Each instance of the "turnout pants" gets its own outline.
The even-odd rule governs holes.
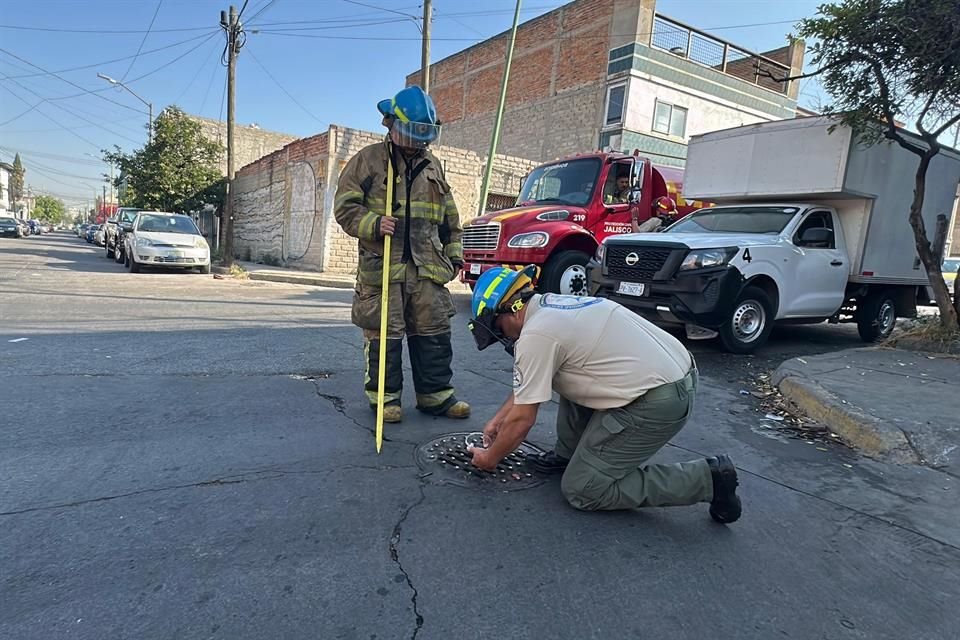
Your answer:
[[[455,313],[451,294],[446,288],[430,280],[419,278],[417,267],[408,261],[403,282],[390,283],[386,341],[385,405],[400,405],[403,383],[402,341],[405,334],[412,371],[418,409],[431,415],[442,415],[456,400],[451,382],[452,374],[452,353],[450,319]],[[364,329],[365,391],[372,408],[377,406],[380,337],[379,330],[382,288],[361,286],[356,293],[353,306],[353,323]]]
[[[561,397],[558,416],[556,453],[570,459],[561,482],[562,493],[573,507],[583,510],[614,510],[644,507],[686,505],[713,499],[712,477],[706,460],[669,464],[646,464],[647,460],[665,445],[685,424],[692,410],[698,381],[698,374],[695,365],[683,380],[652,389],[638,399],[622,408],[600,411],[581,406]]]

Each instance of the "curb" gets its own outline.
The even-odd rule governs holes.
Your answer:
[[[847,442],[870,457],[883,458],[899,464],[918,464],[920,460],[903,432],[843,402],[836,396],[815,382],[782,370],[789,361],[776,370],[772,380],[787,401],[810,417],[827,425]]]
[[[322,276],[314,276],[287,274],[271,272],[252,271],[248,271],[248,280],[297,284],[324,287],[344,289],[350,289],[354,288],[354,282],[346,280],[326,277]]]

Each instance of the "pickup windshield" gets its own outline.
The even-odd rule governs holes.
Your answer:
[[[670,233],[725,233],[778,235],[799,211],[796,207],[755,207],[716,207],[701,210],[685,218],[669,228]]]
[[[525,181],[518,200],[518,205],[526,205],[540,203],[562,204],[578,206],[587,205],[597,182],[601,164],[598,158],[584,158],[565,162],[537,167],[529,175]]]

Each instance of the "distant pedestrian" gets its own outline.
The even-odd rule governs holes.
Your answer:
[[[384,395],[384,422],[396,423],[402,420],[402,337],[406,334],[418,409],[430,415],[464,419],[470,416],[470,405],[457,399],[452,384],[452,352],[450,319],[456,312],[446,284],[455,278],[463,264],[462,229],[458,210],[442,167],[427,147],[439,138],[440,126],[432,99],[418,86],[405,88],[393,97],[377,104],[389,133],[384,141],[363,148],[347,163],[338,180],[334,217],[346,233],[358,239],[359,261],[351,321],[364,331],[366,368],[365,391],[372,409],[377,405],[382,277],[383,269],[388,268],[390,281]],[[385,217],[388,162],[392,164],[394,177],[392,217]],[[393,236],[390,256],[384,256],[384,236]]]
[[[534,425],[540,404],[551,400],[553,392],[559,393],[556,449],[531,460],[537,470],[562,474],[561,491],[571,505],[581,510],[611,510],[710,503],[709,514],[720,523],[735,522],[741,515],[736,468],[726,455],[673,464],[647,464],[648,460],[682,429],[692,412],[699,375],[692,354],[675,338],[617,303],[607,299],[535,293],[531,284],[537,269],[533,265],[519,272],[504,267],[484,272],[474,288],[472,330],[479,349],[500,341],[514,354],[513,392],[484,428],[486,448],[470,448],[475,466],[489,471],[521,444]]]

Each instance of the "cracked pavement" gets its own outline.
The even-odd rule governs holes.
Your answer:
[[[388,425],[382,454],[375,454],[372,416],[362,394],[361,335],[349,323],[350,291],[162,273],[128,274],[89,245],[64,234],[0,241],[0,400],[0,638],[20,640],[63,638],[357,638],[545,637],[798,638],[945,638],[959,627],[960,503],[956,479],[921,467],[899,467],[866,460],[840,447],[820,448],[762,428],[755,401],[737,393],[757,373],[770,371],[786,358],[858,346],[854,329],[828,325],[776,331],[769,347],[752,359],[720,353],[711,343],[692,343],[703,376],[693,420],[658,457],[672,462],[727,451],[739,468],[745,517],[727,528],[711,523],[705,506],[620,513],[579,513],[563,503],[556,478],[523,492],[480,492],[424,479],[414,461],[415,446],[446,432],[478,430],[508,392],[510,362],[501,349],[476,353],[461,315],[455,319],[455,384],[475,410],[468,422],[426,418],[409,406],[402,425]],[[546,405],[530,440],[550,447],[556,407]]]

